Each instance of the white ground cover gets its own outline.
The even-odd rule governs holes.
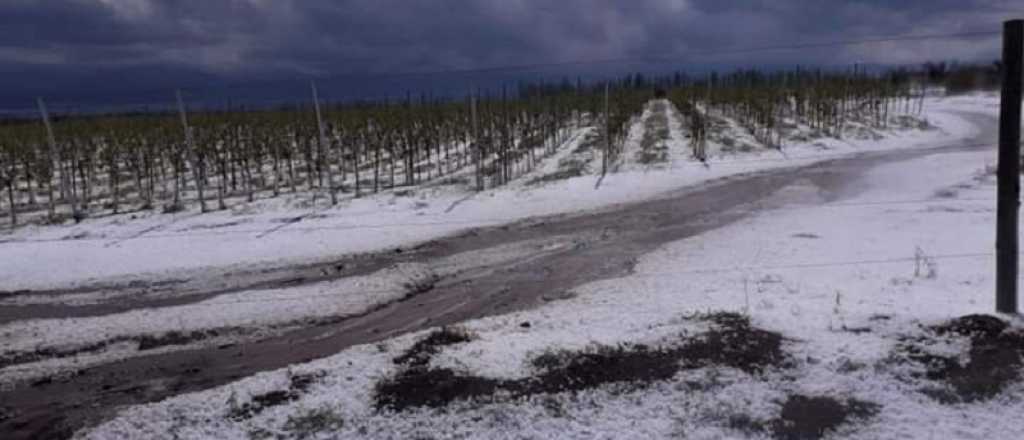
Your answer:
[[[32,227],[20,229],[0,243],[0,290],[47,287],[123,278],[147,278],[195,268],[241,266],[249,269],[262,262],[303,260],[405,245],[477,226],[499,224],[531,216],[579,211],[655,196],[662,192],[724,176],[806,164],[819,160],[871,150],[933,146],[972,135],[972,127],[947,111],[965,105],[982,110],[990,108],[991,97],[957,100],[955,108],[936,100],[927,116],[940,130],[897,132],[882,142],[823,140],[785,148],[785,154],[767,151],[737,155],[718,154],[708,168],[691,160],[683,126],[675,115],[670,116],[669,163],[654,167],[629,164],[643,131],[642,117],[632,127],[623,170],[601,178],[589,175],[537,186],[528,183],[535,177],[557,170],[558,162],[582,142],[588,129],[580,130],[539,168],[505,187],[473,195],[447,187],[420,188],[409,196],[394,192],[352,201],[339,207],[318,206],[296,195],[236,206],[230,212],[155,214],[136,219],[134,214],[91,220],[74,227]],[[492,250],[492,255],[457,256],[422,267],[395,267],[367,276],[286,289],[270,289],[239,292],[188,305],[83,318],[23,320],[0,326],[0,353],[10,356],[46,349],[68,351],[100,342],[125,341],[79,355],[11,366],[0,371],[0,382],[18,381],[136,355],[138,345],[130,338],[228,328],[244,329],[194,343],[146,351],[151,353],[233,341],[238,337],[258,337],[307,319],[351,315],[404,296],[406,284],[425,274],[442,276],[521,255],[531,244],[525,243]],[[100,292],[86,295],[9,297],[4,303],[116,300],[116,293]],[[287,221],[302,216],[304,221],[292,224]]]
[[[379,344],[354,347],[329,358],[247,378],[219,388],[126,409],[109,422],[78,434],[80,438],[204,438],[239,439],[267,436],[298,437],[288,423],[318,411],[342,421],[320,431],[306,432],[312,438],[604,438],[613,439],[684,438],[713,439],[759,436],[728,427],[731,415],[767,420],[778,415],[786,395],[801,394],[857,399],[882,405],[878,416],[841,427],[830,438],[868,439],[931,438],[1024,438],[1024,384],[1012,385],[995,398],[981,403],[944,405],[919,392],[922,383],[901,376],[911,366],[887,362],[900,336],[921,334],[922,327],[972,313],[993,311],[994,149],[942,154],[876,167],[865,176],[858,195],[826,205],[793,205],[758,213],[735,224],[666,245],[642,258],[630,276],[579,286],[574,297],[528,311],[465,323],[475,340],[445,348],[430,363],[477,376],[511,379],[537,374],[528,360],[551,350],[577,350],[597,344],[640,343],[657,344],[702,331],[706,325],[686,318],[694,313],[727,310],[748,315],[755,326],[783,334],[784,348],[795,360],[795,369],[753,376],[731,368],[708,367],[679,373],[673,379],[630,390],[607,386],[584,392],[536,396],[513,402],[453,404],[444,410],[378,411],[373,407],[374,384],[399,370],[392,359],[425,335],[424,331]],[[250,419],[238,421],[228,418],[231,408],[249,402],[254,395],[288,388],[290,374],[320,372],[326,375],[296,400],[270,407]],[[782,189],[780,201],[817,190],[808,182]],[[928,349],[963,355],[965,346],[955,343]],[[628,183],[660,181],[657,173]],[[614,175],[608,182],[625,183],[628,175]],[[605,185],[614,199],[620,185]],[[1024,327],[1019,318],[1011,318],[1012,326]],[[681,175],[668,173],[678,185]]]
[[[506,186],[475,194],[450,186],[402,189],[345,201],[333,208],[322,195],[314,204],[305,196],[285,196],[232,206],[229,210],[202,214],[192,211],[174,214],[147,213],[127,214],[87,220],[76,226],[28,226],[0,237],[0,290],[35,289],[139,278],[170,277],[182,271],[257,265],[283,261],[307,261],[345,254],[380,250],[436,238],[474,227],[502,224],[529,217],[579,211],[652,197],[669,190],[725,176],[768,169],[803,165],[819,160],[876,149],[928,147],[970,136],[971,126],[949,112],[957,109],[942,99],[930,99],[924,117],[939,129],[894,131],[884,139],[821,139],[788,145],[782,151],[764,150],[740,154],[715,154],[707,167],[691,159],[678,122],[670,118],[672,136],[668,169],[636,169],[628,166],[603,178],[592,174],[538,185],[526,185],[536,173],[531,173]],[[584,138],[577,133],[560,149],[572,149]],[[983,106],[994,98],[981,96],[970,102]],[[630,139],[639,138],[641,130],[631,130]],[[549,162],[563,156],[557,153]],[[708,151],[719,151],[713,144]]]

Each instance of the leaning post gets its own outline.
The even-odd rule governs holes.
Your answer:
[[[997,258],[996,279],[996,308],[998,313],[1018,314],[1018,239],[1018,221],[1020,201],[1020,144],[1022,85],[1024,78],[1022,71],[1022,57],[1024,57],[1024,20],[1017,19],[1004,22],[1002,63],[1003,71],[1000,110],[999,151],[998,156],[998,193],[996,247]]]

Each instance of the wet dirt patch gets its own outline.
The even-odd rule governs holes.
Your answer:
[[[821,396],[813,397],[801,395],[790,395],[782,405],[782,410],[780,416],[767,424],[774,438],[788,440],[820,439],[830,432],[841,426],[854,420],[863,420],[875,416],[879,411],[880,405],[870,402],[861,401],[853,399],[843,402],[830,397]]]
[[[780,411],[778,416],[770,419],[760,419],[742,413],[715,415],[715,422],[734,430],[760,438],[767,437],[783,440],[816,440],[826,437],[837,429],[852,422],[869,420],[880,412],[881,404],[853,399],[842,400],[827,396],[811,396],[799,394],[793,394],[786,397],[785,401],[779,402]]]
[[[448,369],[409,368],[398,373],[395,377],[378,382],[375,388],[375,404],[378,410],[390,409],[398,411],[419,407],[442,408],[455,401],[490,397],[515,383],[462,374]]]
[[[415,359],[415,365],[412,361],[396,362],[410,366],[401,370],[393,377],[378,382],[375,388],[375,404],[379,411],[387,409],[398,411],[416,407],[442,408],[457,400],[476,400],[483,401],[507,398],[513,399],[542,394],[583,391],[610,384],[619,384],[631,388],[641,388],[651,383],[670,379],[681,370],[715,365],[730,366],[752,374],[759,374],[772,367],[786,368],[791,365],[781,347],[782,335],[753,327],[746,317],[731,312],[690,317],[712,323],[710,330],[693,338],[685,338],[679,346],[651,347],[640,344],[623,344],[616,346],[601,346],[581,351],[552,351],[537,356],[530,362],[538,374],[523,379],[507,380],[479,377],[444,368],[428,368],[429,360],[437,351],[422,349],[408,352],[400,358]],[[437,336],[442,341],[452,340],[450,336]],[[439,345],[425,345],[436,349]]]
[[[996,317],[988,315],[969,315],[952,320],[940,325],[932,327],[933,331],[940,336],[944,336],[952,334],[973,338],[984,339],[992,339],[998,337],[1010,327],[1007,323]]]
[[[732,367],[748,373],[759,373],[770,367],[782,367],[787,368],[792,366],[782,347],[783,338],[781,334],[760,329],[752,326],[748,317],[735,313],[716,313],[697,317],[697,319],[709,321],[714,324],[712,329],[690,341],[680,348],[678,354],[688,368],[698,368],[714,364]]]
[[[172,331],[161,335],[145,335],[137,338],[139,351],[145,351],[168,346],[185,345],[217,336],[221,333],[215,329],[203,331],[196,331],[184,333],[176,331]]]
[[[289,388],[282,390],[277,390],[252,396],[251,401],[240,404],[232,399],[228,403],[229,410],[227,418],[236,421],[243,421],[251,418],[268,408],[288,403],[299,399],[312,385],[325,376],[325,372],[316,372],[318,373],[298,374],[290,376]]]
[[[550,394],[568,391],[579,391],[596,388],[606,384],[625,384],[638,388],[653,382],[671,379],[680,369],[679,354],[676,350],[655,348],[637,344],[625,344],[614,347],[599,347],[591,351],[573,352],[565,352],[533,360],[534,366],[546,365],[538,376],[521,384],[516,384],[519,389],[513,389],[518,395]]]
[[[926,329],[924,334],[916,336],[905,336],[894,351],[893,362],[909,361],[922,368],[923,372],[910,374],[915,379],[924,379],[933,383],[920,391],[944,404],[970,403],[988,400],[998,395],[1008,386],[1019,382],[1024,368],[1024,331],[1013,329],[1003,320],[989,315],[968,315]],[[929,352],[927,345],[955,340],[966,339],[969,346],[965,356],[953,356]]]
[[[417,342],[405,352],[401,355],[393,359],[394,364],[404,365],[412,367],[423,366],[427,365],[432,357],[440,352],[441,348],[443,347],[471,341],[473,337],[468,331],[460,327],[442,327]]]

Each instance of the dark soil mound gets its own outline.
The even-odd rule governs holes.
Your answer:
[[[612,347],[604,347],[576,352],[567,351],[546,353],[532,359],[532,365],[539,370],[536,376],[518,380],[498,380],[461,374],[447,369],[428,369],[429,359],[443,345],[467,341],[461,333],[449,334],[438,332],[422,340],[394,361],[407,367],[393,378],[380,381],[376,387],[376,406],[380,409],[402,410],[412,407],[443,407],[456,400],[490,397],[502,392],[511,398],[592,389],[607,384],[628,384],[639,387],[658,381],[671,379],[678,371],[713,365],[731,366],[753,374],[770,367],[787,367],[786,356],[781,348],[782,335],[752,327],[748,318],[737,314],[724,313],[697,317],[714,323],[710,331],[677,347],[652,348],[644,345],[628,344]]]
[[[830,397],[811,397],[800,395],[791,395],[783,404],[780,417],[770,423],[773,434],[777,439],[793,440],[816,439],[822,438],[828,432],[853,419],[864,419],[875,416],[881,407],[875,403],[852,400],[841,402]]]
[[[951,333],[963,336],[980,339],[989,339],[997,337],[1010,326],[1007,323],[996,317],[988,315],[968,315],[931,328],[936,333],[944,336]]]
[[[459,374],[449,369],[412,368],[399,373],[396,377],[378,382],[376,386],[376,406],[380,409],[388,408],[396,410],[401,410],[414,407],[444,407],[454,401],[459,400],[491,396],[503,387],[503,382],[490,379]]]
[[[693,368],[714,364],[733,367],[749,373],[760,373],[763,369],[783,363],[786,357],[781,347],[783,339],[780,334],[752,327],[748,318],[734,313],[719,313],[702,318],[716,324],[712,330],[685,344],[679,351],[678,355],[688,367]]]
[[[435,331],[416,343],[404,353],[393,360],[396,364],[411,366],[424,366],[428,363],[432,356],[438,353],[442,347],[468,342],[472,340],[472,336],[466,331],[460,328],[454,327],[444,327]]]
[[[266,393],[253,396],[250,402],[245,403],[241,405],[229,405],[229,411],[228,418],[237,421],[245,420],[253,417],[268,408],[297,400],[304,393],[318,380],[323,377],[323,373],[317,374],[300,374],[291,376],[289,386],[287,390],[277,390]]]
[[[616,347],[602,347],[592,352],[562,353],[559,360],[553,362],[557,367],[549,368],[534,379],[520,385],[519,394],[530,395],[544,393],[556,393],[566,391],[577,391],[595,388],[604,384],[625,382],[642,384],[669,379],[679,371],[678,354],[669,350],[651,349],[642,345],[624,345]]]
[[[1008,385],[1020,381],[1024,362],[1024,332],[1010,330],[1008,324],[996,317],[984,315],[968,315],[929,329],[937,337],[965,337],[970,340],[969,361],[962,365],[957,357],[946,357],[927,353],[919,344],[926,342],[935,337],[927,335],[918,339],[906,338],[898,349],[899,354],[925,367],[925,378],[940,383],[943,388],[923,390],[929,395],[944,403],[976,402],[989,399],[1001,393]]]

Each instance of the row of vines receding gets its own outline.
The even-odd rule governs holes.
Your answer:
[[[169,213],[197,206],[201,211],[224,209],[232,204],[305,191],[336,204],[340,195],[354,198],[400,187],[429,184],[461,185],[478,190],[501,186],[532,170],[578,130],[597,126],[606,161],[619,160],[631,126],[656,88],[667,90],[667,96],[684,117],[697,158],[703,159],[710,117],[729,117],[751,132],[762,144],[781,148],[785,121],[799,121],[831,135],[840,136],[844,124],[854,119],[885,127],[890,113],[920,111],[920,93],[914,93],[905,77],[845,73],[745,71],[693,80],[681,74],[648,80],[639,75],[605,85],[560,84],[523,87],[511,98],[504,93],[454,100],[410,100],[326,105],[317,113],[311,105],[261,111],[195,111],[126,115],[56,116],[52,122],[52,139],[40,119],[4,121],[0,126],[0,188],[6,191],[5,209],[10,226],[18,225],[19,215],[37,213],[42,222],[60,222],[94,215],[156,209]]]

